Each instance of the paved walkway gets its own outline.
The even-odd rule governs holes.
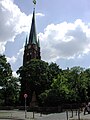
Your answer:
[[[25,119],[25,112],[24,111],[14,110],[13,111],[9,110],[8,111],[6,110],[1,110],[0,113],[0,120],[12,120],[10,119],[17,120],[67,120],[66,117],[66,113],[65,112],[61,113],[47,114],[49,115],[42,114],[42,115],[39,113],[34,113],[33,115],[33,112],[27,112],[26,117],[27,115],[27,119]]]
[[[85,114],[85,116],[83,112],[81,112],[80,115],[81,116],[79,116],[74,113],[74,114],[73,118],[69,118],[69,120],[90,120],[90,114]]]
[[[26,116],[28,117],[25,119],[25,112],[23,111],[15,110],[11,110],[13,111],[9,110],[8,111],[6,110],[0,110],[0,120],[12,120],[10,119],[15,120],[67,120],[66,113],[67,112],[57,113],[45,115],[42,115],[41,117],[40,113],[35,113],[33,117],[33,113],[31,112],[27,112]],[[90,114],[83,115],[83,113],[81,113],[80,116],[81,120],[90,120]],[[78,116],[75,115],[75,113],[73,114],[74,116],[75,117],[71,118],[71,112],[69,112],[69,120],[78,120]]]

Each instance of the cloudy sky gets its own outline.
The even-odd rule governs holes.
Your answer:
[[[90,15],[90,0],[37,0],[36,9],[36,26],[37,36],[39,36],[41,48],[41,54],[42,60],[44,60],[48,62],[56,62],[63,69],[68,68],[66,67],[80,66],[86,68],[90,67]],[[26,36],[30,35],[29,34],[31,23],[33,9],[33,5],[32,0],[0,0],[0,54],[5,54],[12,67],[12,70],[15,71],[22,65],[23,53],[23,49],[25,42]]]

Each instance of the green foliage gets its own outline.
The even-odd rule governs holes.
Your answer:
[[[61,70],[57,64],[56,63],[52,63],[50,64],[49,65],[49,71],[48,75],[50,84],[52,83],[53,78],[56,78],[57,76],[61,71]]]
[[[38,99],[40,98],[38,96],[46,90],[50,89],[53,78],[57,77],[55,76],[58,75],[60,71],[59,66],[58,66],[54,63],[49,64],[46,62],[41,60],[33,59],[25,65],[19,68],[20,69],[16,72],[19,74],[20,74],[21,90],[21,91],[24,95],[25,92],[29,94],[27,95],[31,94],[29,95],[31,96],[33,91],[35,91],[36,94]],[[30,99],[32,99],[28,97],[30,103]]]
[[[11,67],[9,63],[7,63],[7,61],[4,55],[0,55],[0,86],[4,86],[6,83],[8,78],[9,79],[11,77],[12,73]]]
[[[60,69],[58,65],[55,63],[48,64],[48,63],[41,60],[38,60],[34,59],[32,60],[24,66],[20,67],[18,71],[17,71],[20,75],[20,81],[22,85],[22,90],[28,88],[27,89],[29,90],[36,91],[39,97],[40,102],[41,100],[42,105],[49,106],[57,106],[63,103],[80,103],[88,101],[90,98],[90,69],[85,69],[79,66],[72,67],[71,69],[68,68],[64,70]],[[25,84],[25,79],[28,83],[29,84],[25,87],[24,82]]]
[[[63,103],[78,103],[76,102],[80,103],[88,101],[90,97],[90,89],[89,91],[90,87],[90,69],[88,69],[84,70],[84,69],[78,66],[76,67],[74,67],[70,69],[69,68],[65,70],[62,70],[53,80],[51,84],[51,88],[40,95],[41,100],[42,98],[42,103],[46,105],[51,105],[52,107],[54,102],[56,104],[54,105],[59,105]],[[47,102],[48,100],[48,104]]]
[[[19,91],[18,79],[14,77],[12,77],[12,72],[10,64],[8,63],[5,57],[5,55],[0,55],[0,88],[1,86],[0,93],[0,105],[14,105],[18,99],[18,97],[16,99],[16,96],[20,96],[19,95],[18,91]]]
[[[58,106],[58,104],[60,101],[59,101],[59,98],[57,94],[58,92],[57,89],[49,89],[49,90],[45,90],[45,92],[44,93],[42,93],[39,95],[40,99],[42,99],[42,105],[46,107],[46,106]],[[43,99],[42,98],[43,98]]]
[[[48,63],[45,62],[41,60],[34,59],[32,60],[24,66],[20,68],[20,69],[16,72],[20,74],[20,83],[21,81],[22,87],[26,85],[23,85],[22,82],[25,80],[27,80],[28,86],[29,88],[28,89],[32,91],[36,91],[37,93],[38,94],[39,94],[45,90],[46,88],[47,90],[48,76]],[[23,87],[22,89],[24,89]]]
[[[72,67],[71,69],[68,68],[64,70],[61,70],[57,64],[55,63],[48,64],[48,63],[41,60],[32,59],[34,60],[32,60],[24,66],[20,67],[17,73],[21,75],[20,76],[19,79],[14,77],[12,77],[12,72],[10,64],[7,61],[4,55],[0,55],[0,105],[15,105],[18,103],[19,97],[19,93],[20,89],[19,80],[22,85],[21,88],[22,90],[27,88],[30,91],[36,91],[37,94],[40,101],[41,101],[42,105],[49,106],[57,106],[62,104],[63,103],[74,103],[78,102],[79,103],[83,102],[90,101],[90,68],[86,69],[86,70],[79,66]],[[25,81],[27,81],[27,85],[25,85]]]

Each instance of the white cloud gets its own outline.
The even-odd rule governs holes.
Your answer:
[[[41,53],[42,59],[43,59],[47,61],[55,61],[60,58],[64,58],[68,59],[72,58],[79,57],[85,54],[89,54],[87,53],[90,52],[90,28],[88,24],[87,25],[79,19],[78,19],[73,23],[69,23],[65,22],[55,25],[56,24],[51,24],[47,26],[44,30],[44,33],[39,33],[39,37],[41,41]]]
[[[39,35],[41,46],[41,58],[47,61],[56,61],[57,59],[64,58],[68,59],[77,57],[81,57],[85,54],[88,54],[90,51],[90,23],[86,24],[79,19],[72,23],[63,22],[59,24],[51,24],[47,26],[44,30],[44,33],[39,33]],[[29,29],[30,31],[30,24],[32,16],[31,13],[28,17],[25,13],[22,13],[18,6],[13,3],[13,0],[0,0],[0,53],[4,53],[5,49],[5,46],[8,41],[14,41],[14,39],[17,35],[22,33],[23,32],[28,32]],[[8,62],[9,62],[13,65],[18,61],[20,61],[23,57],[23,47],[17,54],[12,56],[11,58],[7,57]],[[37,16],[44,16],[44,14],[40,13],[36,13]]]
[[[19,75],[17,75],[17,74],[14,70],[12,73],[14,77],[19,77]]]
[[[23,62],[22,64],[23,60],[23,54],[24,48],[23,48],[21,49],[20,49],[18,53],[15,55],[11,57],[5,57],[7,58],[7,62],[10,63],[11,67],[14,72],[13,71],[13,76],[17,77],[17,75],[15,71],[17,71],[18,70],[21,65],[22,67]]]
[[[4,50],[5,52],[5,48],[6,42],[0,42],[0,52],[2,55]]]
[[[45,15],[41,13],[36,13],[36,16],[39,16],[44,17]]]
[[[23,57],[23,52],[24,48],[20,49],[18,53],[15,55],[17,56],[7,57],[7,63],[8,61],[11,65],[15,64],[19,59],[21,61]]]
[[[10,57],[12,58],[7,57],[7,62],[13,63],[12,64],[16,62],[16,60],[17,60],[15,56]]]
[[[5,49],[5,44],[6,46],[7,41],[14,41],[14,39],[16,36],[17,35],[23,32],[28,32],[30,28],[30,24],[32,16],[32,14],[28,15],[28,16],[24,13],[22,13],[18,6],[14,4],[13,0],[0,0],[0,53],[4,53]],[[43,14],[39,13],[37,13],[37,16],[43,16]]]
[[[12,2],[14,1],[8,0],[1,0],[0,3],[0,47],[1,45],[0,49],[0,53],[3,53],[5,50],[5,43],[7,43],[7,41],[14,41],[14,39],[16,35],[21,33],[22,31],[26,31],[26,29],[28,25],[30,17],[31,16],[27,16],[23,13],[22,13],[18,7],[19,6],[17,6]]]

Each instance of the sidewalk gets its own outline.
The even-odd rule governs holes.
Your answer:
[[[74,114],[73,118],[69,118],[69,120],[90,120],[90,114],[83,115],[85,114],[82,112],[80,114],[80,119],[78,119],[78,115],[76,115]]]
[[[40,113],[36,113],[34,114],[31,112],[27,112],[26,117],[28,118],[25,119],[25,112],[24,111],[14,110],[10,111],[12,110],[0,110],[0,120],[63,120],[67,120],[66,113],[67,112],[57,113],[45,115],[45,114],[40,115]],[[90,120],[90,114],[88,114],[84,115],[82,111],[80,114],[80,120]],[[69,111],[69,120],[78,120],[78,115],[77,117],[74,111],[73,118],[71,118],[71,114]]]
[[[9,110],[8,111],[6,110],[0,110],[0,120],[68,120],[66,118],[66,113],[65,112],[61,113],[47,114],[48,115],[42,114],[42,115],[39,113],[35,113],[33,117],[33,113],[31,112],[27,112],[27,118],[25,119],[25,112],[23,111],[15,110],[11,110],[13,111]]]
[[[29,120],[33,118],[33,113],[31,112],[27,112],[26,117],[25,119],[25,111],[13,110],[0,110],[0,120],[12,120],[10,119],[15,120]],[[39,115],[39,114],[38,113],[38,115]]]

